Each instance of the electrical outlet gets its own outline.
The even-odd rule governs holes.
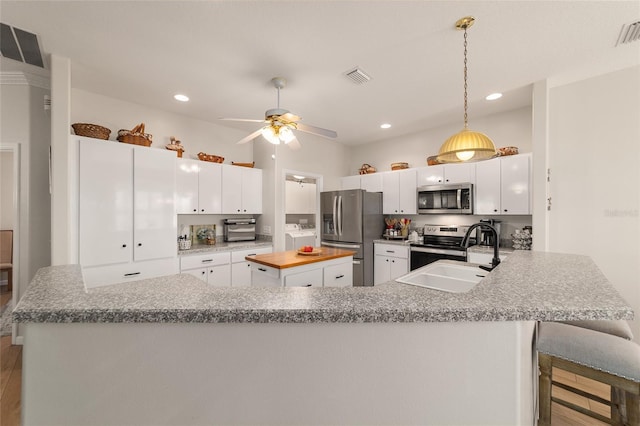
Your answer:
[[[265,225],[263,227],[263,234],[268,235],[272,234],[271,233],[271,226]]]

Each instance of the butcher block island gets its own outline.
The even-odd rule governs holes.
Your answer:
[[[303,249],[272,253],[247,256],[246,260],[251,262],[252,286],[321,287],[348,287],[353,285],[353,251],[327,247],[310,247],[311,250],[305,251]]]
[[[11,316],[24,336],[22,395],[22,425],[227,425],[244,424],[305,425],[309,424],[380,425],[535,425],[537,373],[535,347],[537,321],[632,319],[633,312],[588,256],[516,251],[466,293],[451,293],[393,282],[370,287],[214,287],[188,274],[182,274],[87,289],[79,265],[56,266],[40,269]],[[258,263],[254,265],[284,271],[310,266],[332,268],[319,261],[280,269]]]

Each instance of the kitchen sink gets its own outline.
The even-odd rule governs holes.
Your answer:
[[[488,272],[476,266],[472,266],[464,262],[455,263],[438,261],[413,271],[401,277],[395,279],[397,282],[454,293],[463,293],[470,290],[486,276]]]

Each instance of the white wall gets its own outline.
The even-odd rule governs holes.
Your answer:
[[[636,340],[640,340],[640,245],[640,142],[640,67],[636,66],[569,84],[551,88],[549,92],[549,166],[551,170],[550,195],[552,199],[552,209],[549,213],[549,251],[577,253],[591,256],[609,280],[635,311],[636,317],[632,325]]]
[[[0,152],[0,229],[5,230],[14,230],[13,194],[14,192],[13,165],[13,152]]]
[[[357,146],[351,149],[348,175],[356,175],[363,162],[372,165],[379,171],[391,171],[391,163],[398,162],[408,162],[410,167],[421,167],[427,165],[426,161],[427,157],[437,154],[442,143],[449,137],[462,129],[462,123],[441,126],[422,132],[403,136],[375,143]],[[497,148],[507,146],[517,146],[520,153],[532,152],[532,111],[530,106],[514,110],[475,119],[470,117],[469,127],[473,130],[485,133],[493,140]]]
[[[145,122],[145,132],[152,134],[153,138],[151,147],[164,149],[165,145],[169,143],[171,135],[180,140],[185,149],[183,158],[197,158],[198,151],[225,157],[225,163],[238,162],[253,162],[253,154],[252,143],[239,145],[235,143],[253,130],[242,131],[221,126],[212,122],[208,122],[112,98],[78,89],[72,87],[71,94],[71,124],[80,122],[97,124],[111,129],[110,140],[116,140],[118,130],[132,128],[141,122]],[[72,129],[68,130],[73,133]]]

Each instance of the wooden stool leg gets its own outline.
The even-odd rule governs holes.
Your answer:
[[[549,426],[551,423],[551,400],[552,364],[551,357],[545,354],[538,353],[540,373],[539,380],[539,417],[538,426]]]
[[[640,397],[638,394],[634,394],[630,392],[625,392],[626,396],[626,425],[640,425]]]
[[[625,398],[624,391],[613,386],[611,386],[611,425],[624,425],[626,413],[625,406]]]

